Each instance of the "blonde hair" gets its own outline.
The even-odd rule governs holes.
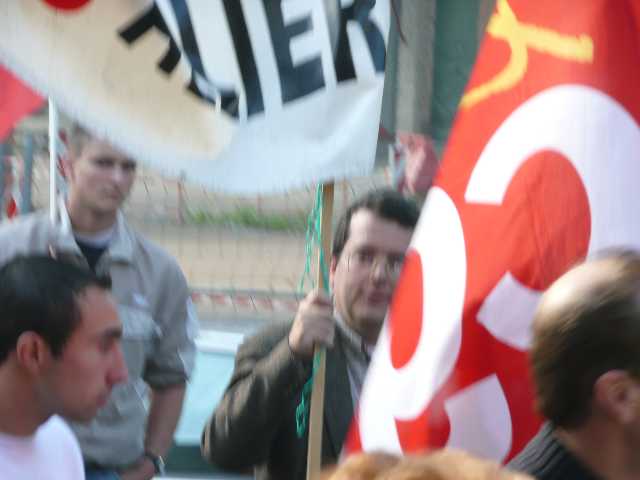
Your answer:
[[[397,464],[401,460],[398,456],[381,452],[373,453],[361,453],[350,456],[341,464],[326,471],[325,475],[323,475],[322,480],[374,480],[381,473]]]
[[[498,463],[476,457],[462,451],[450,450],[441,450],[429,454],[408,456],[401,460],[395,467],[388,470],[376,478],[376,480],[534,480],[525,474],[513,472],[504,468]]]
[[[445,449],[424,454],[411,455],[401,458],[392,455],[377,453],[361,454],[350,457],[333,471],[327,473],[322,480],[535,480],[528,475],[506,469],[496,462],[482,459],[461,451]]]

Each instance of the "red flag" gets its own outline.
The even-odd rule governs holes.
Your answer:
[[[348,440],[347,449],[411,451],[450,445],[505,462],[517,453],[537,430],[540,421],[534,413],[526,354],[530,338],[530,323],[540,293],[571,264],[597,250],[612,246],[640,247],[640,223],[637,219],[640,172],[640,92],[634,79],[640,67],[640,1],[578,0],[498,0],[445,152],[442,166],[425,204],[389,315],[378,344],[361,397],[358,420]]]
[[[7,203],[6,212],[7,218],[14,218],[18,213],[18,207],[16,202],[12,195]]]
[[[0,141],[5,138],[22,118],[40,107],[43,103],[44,99],[32,90],[10,72],[0,65]]]

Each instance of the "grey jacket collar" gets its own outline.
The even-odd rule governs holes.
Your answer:
[[[111,260],[120,261],[131,263],[133,259],[134,245],[134,237],[127,224],[121,211],[117,211],[116,225],[112,239],[108,247],[107,251]],[[57,247],[65,251],[82,254],[76,242],[73,234],[71,222],[64,199],[60,199],[59,204],[59,221],[55,226],[57,233]]]

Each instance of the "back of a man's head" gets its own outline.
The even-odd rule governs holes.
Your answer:
[[[612,251],[577,266],[558,279],[542,297],[534,319],[532,347],[530,353],[533,375],[537,393],[537,405],[540,412],[556,426],[567,429],[580,427],[592,414],[592,400],[594,385],[604,373],[617,369],[633,375],[640,375],[640,254],[630,251]]]
[[[20,336],[25,332],[34,332],[44,339],[54,356],[60,355],[66,343],[81,319],[80,309],[77,300],[90,286],[105,289],[111,288],[109,278],[99,277],[89,270],[42,255],[17,256],[0,268],[0,365],[6,361],[8,356],[15,347]]]

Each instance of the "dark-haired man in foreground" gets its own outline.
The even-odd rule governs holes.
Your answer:
[[[46,253],[52,250],[56,255],[112,278],[112,291],[123,326],[123,349],[130,381],[115,388],[106,404],[90,422],[72,422],[72,427],[81,445],[87,478],[91,480],[148,480],[163,470],[163,456],[170,448],[182,407],[187,380],[193,368],[195,356],[194,339],[198,323],[186,281],[176,261],[166,252],[140,234],[129,225],[120,209],[130,192],[135,178],[137,165],[134,159],[105,140],[94,136],[77,126],[69,134],[69,154],[63,164],[69,192],[59,206],[59,215],[52,224],[46,212],[37,212],[0,225],[0,264],[19,253]]]
[[[69,480],[84,479],[84,467],[78,443],[70,429],[58,415],[77,421],[89,421],[106,402],[114,385],[126,380],[127,372],[121,348],[122,326],[117,314],[116,306],[108,290],[110,283],[87,270],[42,256],[15,257],[0,270],[0,389],[3,393],[0,397],[0,477],[8,479],[36,479]]]
[[[537,435],[511,463],[508,467],[526,472],[542,480],[639,479],[640,473],[640,254],[628,250],[609,253],[575,267],[555,282],[542,297],[534,319],[533,342],[530,354],[539,410],[548,421]]]
[[[235,470],[254,468],[258,479],[304,479],[306,470],[307,434],[297,436],[296,410],[301,398],[302,387],[310,377],[314,345],[327,346],[326,383],[322,453],[323,464],[335,463],[340,453],[369,362],[370,355],[382,326],[419,213],[415,204],[391,190],[378,190],[370,193],[351,205],[339,221],[334,238],[330,267],[330,285],[332,298],[318,290],[311,291],[301,303],[293,321],[271,326],[249,339],[239,348],[231,380],[222,400],[205,427],[202,446],[204,456],[220,467]]]

